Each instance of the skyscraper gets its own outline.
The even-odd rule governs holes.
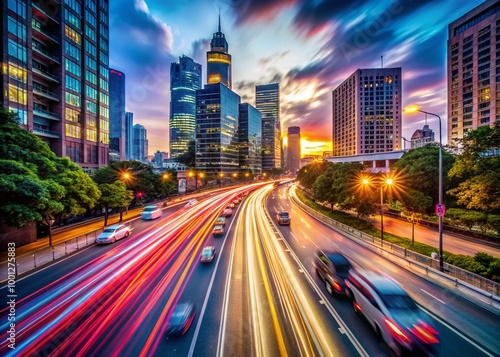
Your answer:
[[[207,84],[221,83],[230,88],[232,87],[231,68],[231,56],[228,52],[228,44],[223,33],[221,32],[220,15],[219,16],[219,21],[218,32],[214,33],[210,44],[211,50],[207,52]]]
[[[240,96],[221,83],[208,84],[202,89],[196,91],[196,153],[195,166],[197,170],[205,171],[208,174],[221,174],[228,176],[239,171],[238,130]]]
[[[288,128],[288,135],[287,140],[288,138],[287,155],[287,168],[292,175],[296,175],[300,167],[301,152],[300,139],[300,127],[293,126]]]
[[[488,0],[478,6],[450,24],[448,30],[448,144],[454,144],[456,139],[462,138],[468,131],[476,129],[481,126],[491,125],[500,120],[500,105],[498,91],[500,84],[500,71],[499,67],[500,55],[498,40],[500,32],[500,5],[497,0]]]
[[[393,151],[401,149],[401,135],[402,131],[401,118],[402,79],[400,66],[399,68],[387,68],[359,69],[343,82],[332,92],[333,102],[333,156],[342,156]]]
[[[196,90],[201,89],[202,71],[201,65],[195,62],[189,57],[183,56],[179,58],[179,63],[172,63],[170,69],[170,158],[176,158],[188,150],[189,141],[195,141],[196,109]]]
[[[254,107],[247,103],[239,104],[239,123],[238,127],[239,147],[239,164],[241,172],[247,172],[251,171],[254,174],[260,174],[262,170],[262,114]]]
[[[108,2],[104,0],[88,0],[84,2],[74,1],[11,0],[2,2],[2,15],[5,20],[2,35],[3,68],[1,86],[4,107],[18,114],[20,125],[40,137],[58,156],[70,158],[89,174],[108,163],[108,145],[109,141],[108,50],[109,41],[108,18]]]
[[[110,154],[118,154],[119,160],[121,161],[125,160],[126,156],[125,144],[126,138],[125,106],[125,73],[112,69],[110,69],[109,94],[109,116],[110,114],[109,123],[110,140],[109,149]]]
[[[148,148],[147,131],[144,126],[136,123],[133,127],[133,155],[132,159],[143,162],[147,161],[148,153]]]
[[[279,83],[272,84],[269,84],[256,86],[256,107],[262,114],[262,170],[270,170],[276,168],[281,168],[281,136],[280,113],[280,106]]]
[[[125,144],[126,160],[131,160],[133,156],[133,113],[129,112],[126,112],[125,117],[125,122],[126,130],[125,128],[126,133],[125,138]]]

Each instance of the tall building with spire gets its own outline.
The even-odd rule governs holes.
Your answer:
[[[228,52],[228,44],[224,34],[221,32],[220,17],[219,13],[219,21],[218,32],[214,33],[210,44],[211,50],[207,52],[207,84],[221,83],[230,88],[232,87],[231,68],[231,56]]]

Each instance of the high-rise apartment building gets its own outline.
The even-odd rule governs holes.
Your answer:
[[[125,144],[126,160],[131,160],[133,156],[133,113],[130,112],[126,112],[125,117],[125,133],[126,131],[125,139]]]
[[[483,3],[450,24],[448,30],[448,143],[453,144],[470,130],[474,130],[481,126],[491,125],[500,120],[500,48],[498,42],[500,31],[500,3],[496,0],[488,0]]]
[[[110,156],[114,155],[118,156],[120,161],[124,161],[126,158],[125,141],[126,143],[125,100],[125,74],[119,70],[110,69],[109,80],[109,135],[110,139],[109,148]]]
[[[221,83],[230,88],[232,87],[231,68],[231,56],[228,52],[228,44],[224,35],[221,31],[220,18],[219,14],[219,21],[218,32],[214,33],[210,44],[211,50],[207,52],[207,84]]]
[[[197,170],[205,171],[208,174],[221,174],[227,177],[239,171],[239,155],[238,132],[239,112],[240,96],[221,83],[208,84],[202,89],[196,91],[196,153],[195,166]]]
[[[144,126],[136,123],[133,127],[133,155],[132,160],[135,160],[143,162],[147,162],[148,152],[148,146],[147,131]]]
[[[47,143],[58,156],[69,158],[89,173],[108,163],[109,123],[109,80],[108,59],[109,53],[108,0],[63,1],[21,0],[2,1],[2,56],[2,78],[1,85],[4,107],[18,114],[20,125],[34,133]]]
[[[300,167],[301,152],[300,137],[300,127],[293,126],[288,128],[287,144],[287,168],[293,176],[297,174]]]
[[[239,147],[239,160],[240,172],[244,173],[251,172],[255,175],[261,174],[262,170],[262,114],[253,106],[247,103],[243,103],[239,105],[239,123],[238,127]]]
[[[176,158],[184,153],[188,150],[189,142],[195,140],[196,110],[196,90],[201,89],[202,75],[202,69],[201,65],[195,62],[190,58],[186,56],[179,57],[179,63],[172,63],[170,69],[170,119],[169,123],[170,129],[170,158]]]
[[[280,104],[279,83],[260,85],[256,86],[256,107],[262,114],[262,170],[270,170],[276,168],[281,168],[281,136],[280,113]]]
[[[357,155],[371,153],[387,152],[401,149],[402,127],[401,123],[402,73],[400,68],[387,68],[359,69],[343,82],[332,92],[333,102],[333,156]]]

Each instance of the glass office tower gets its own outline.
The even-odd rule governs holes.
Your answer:
[[[107,0],[64,1],[20,0],[2,1],[2,13],[4,26],[2,30],[2,75],[1,88],[4,95],[3,104],[6,109],[17,112],[21,127],[31,131],[45,141],[58,156],[67,157],[79,165],[88,173],[108,164],[109,123],[109,83],[108,57],[109,53],[108,6]]]
[[[196,157],[195,164],[196,170],[204,171],[208,174],[222,174],[227,177],[239,171],[238,130],[240,96],[221,83],[207,85],[196,92]]]
[[[279,83],[273,83],[275,84],[260,85],[256,87],[256,107],[262,114],[262,170],[270,170],[276,168],[281,168],[281,136],[280,113],[279,108],[280,104],[279,87]]]
[[[131,112],[126,112],[125,117],[125,121],[126,129],[125,144],[126,160],[131,160],[133,156],[133,113]]]
[[[117,155],[120,161],[124,161],[126,158],[125,145],[126,136],[125,109],[125,75],[123,72],[112,69],[110,69],[110,83],[109,81],[110,95],[110,119],[109,123],[110,129],[110,140],[109,147],[110,155],[113,154]]]
[[[207,84],[222,83],[229,88],[232,88],[231,67],[231,56],[228,52],[228,44],[223,33],[221,32],[220,19],[220,14],[219,17],[219,23],[218,32],[214,33],[210,44],[212,50],[207,52]]]
[[[288,137],[287,158],[287,170],[289,170],[291,174],[295,176],[300,168],[301,153],[300,136],[300,127],[294,126],[288,128],[288,134],[287,139]]]
[[[170,70],[170,120],[169,124],[170,128],[170,157],[174,159],[186,152],[188,149],[189,142],[195,140],[196,108],[196,90],[201,89],[202,71],[201,65],[195,62],[190,58],[186,56],[179,57],[179,63],[172,63]]]
[[[262,114],[253,106],[247,103],[244,103],[239,105],[239,127],[238,131],[239,141],[239,158],[240,172],[244,173],[250,171],[254,174],[260,174],[262,171]]]
[[[135,124],[133,127],[133,155],[132,160],[138,160],[136,161],[146,162],[148,157],[148,146],[147,131],[143,125],[139,124]]]

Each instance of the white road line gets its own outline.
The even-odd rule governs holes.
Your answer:
[[[310,225],[302,218],[299,219],[309,228],[311,228],[311,225]]]
[[[446,304],[446,303],[433,295],[426,291],[422,289],[419,289],[423,292],[435,299],[443,304],[447,305]]]

